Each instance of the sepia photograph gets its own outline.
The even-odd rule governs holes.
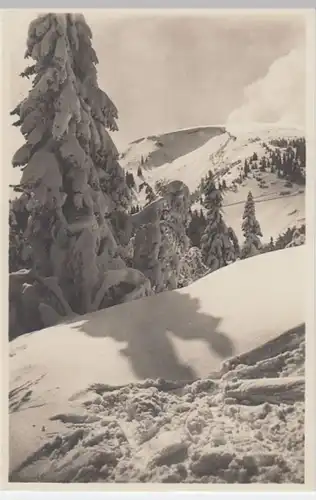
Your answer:
[[[3,47],[6,80],[3,84],[4,116],[3,160],[7,184],[3,188],[8,217],[8,283],[7,368],[8,386],[8,483],[93,484],[131,484],[208,485],[210,492],[215,485],[304,485],[306,476],[305,361],[308,239],[305,189],[309,180],[307,132],[307,11],[221,10],[132,10],[38,11],[18,9],[3,12],[4,39],[13,41]]]

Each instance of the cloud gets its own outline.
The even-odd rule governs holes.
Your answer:
[[[262,78],[254,82],[245,88],[243,105],[232,112],[227,119],[227,126],[229,129],[243,127],[252,124],[268,123],[281,124],[289,126],[295,126],[304,127],[305,121],[305,80],[306,76],[305,61],[305,48],[296,48],[286,55],[279,58],[272,63],[266,75]]]

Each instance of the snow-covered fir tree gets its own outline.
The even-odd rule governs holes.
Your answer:
[[[27,200],[23,194],[19,197],[9,201],[9,272],[16,271],[25,267],[29,267],[32,261],[32,251],[24,235],[24,232],[26,228],[28,217],[28,213],[25,206]]]
[[[165,179],[160,179],[156,181],[155,185],[155,189],[156,193],[160,196],[164,196],[167,192],[167,187],[168,181]]]
[[[158,293],[164,290],[177,288],[180,269],[180,258],[187,251],[189,241],[185,231],[189,216],[190,192],[186,185],[181,181],[171,181],[165,187],[165,195],[146,205],[142,211],[132,215],[136,229],[135,236],[133,266],[141,271],[150,281],[153,290]]]
[[[126,182],[127,186],[131,189],[135,188],[136,185],[135,180],[133,174],[134,173],[126,172]]]
[[[299,246],[305,244],[305,239],[306,241],[305,235],[301,230],[301,228],[295,228],[295,230],[294,230],[291,242],[285,247],[287,248],[297,246]]]
[[[208,267],[204,264],[201,251],[198,247],[193,246],[183,255],[180,261],[180,269],[179,273],[178,286],[182,288],[183,287],[187,286],[206,275],[209,271]]]
[[[211,170],[203,183],[203,204],[207,211],[206,220],[207,224],[201,239],[201,248],[204,261],[207,266],[213,271],[227,265],[236,260],[236,242],[237,238],[232,228],[228,228],[223,218],[222,209],[223,196],[220,190],[217,189],[214,180],[214,176]]]
[[[190,209],[190,220],[187,229],[187,234],[191,241],[192,247],[196,247],[200,248],[201,242],[201,238],[206,226],[206,221],[202,208],[199,213],[196,209],[192,212]]]
[[[154,191],[150,185],[148,184],[146,184],[145,191],[146,196],[146,200],[147,204],[148,204],[154,201],[157,197]]]
[[[228,227],[228,233],[234,247],[235,255],[235,260],[239,258],[240,258],[240,247],[238,239],[232,227]]]
[[[163,211],[160,226],[162,237],[158,258],[161,263],[162,275],[162,285],[157,288],[157,291],[162,291],[166,289],[171,290],[177,288],[180,270],[180,262],[182,255],[186,253],[189,247],[189,239],[186,232],[189,221],[190,197],[190,193],[188,187],[181,181],[171,181],[166,187],[165,198],[167,202]]]
[[[133,292],[126,294],[118,292],[118,301],[127,300],[149,293],[150,283],[138,270],[127,269],[124,259],[124,249],[128,242],[132,226],[125,211],[130,207],[131,198],[123,170],[118,162],[118,152],[108,132],[117,130],[117,110],[111,100],[98,86],[96,66],[98,60],[91,43],[92,34],[82,14],[59,14],[47,13],[36,18],[29,26],[25,57],[33,59],[34,63],[25,69],[22,76],[32,78],[32,86],[28,94],[10,114],[19,116],[14,126],[19,126],[26,142],[13,156],[13,167],[23,167],[20,187],[26,200],[25,206],[29,214],[24,236],[32,250],[32,270],[13,273],[10,277],[10,290],[12,301],[12,318],[19,319],[23,330],[30,331],[58,321],[60,317],[75,313],[81,314],[102,307],[108,302],[104,298],[111,287],[119,287],[122,282],[129,284]]]
[[[255,203],[251,191],[249,191],[245,205],[243,217],[242,228],[243,234],[245,239],[241,251],[241,258],[245,258],[253,256],[259,253],[261,249],[262,245],[260,239],[262,236],[260,225],[256,218],[255,209]]]
[[[147,205],[151,203],[156,199],[157,199],[157,196],[153,189],[148,182],[144,181],[139,186],[139,193],[143,191],[144,188],[145,192],[145,196],[146,202]]]
[[[288,227],[286,231],[278,236],[275,242],[274,248],[277,250],[287,248],[290,246],[295,246],[300,245],[305,243],[306,233],[306,226],[307,225],[303,224],[299,227],[294,226],[292,227]]]
[[[244,164],[244,174],[246,178],[249,174],[250,170],[249,163],[247,159],[245,159]]]

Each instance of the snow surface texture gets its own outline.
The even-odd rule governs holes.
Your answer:
[[[19,337],[10,343],[10,481],[70,482],[138,482],[304,482],[304,320],[305,247],[301,246],[257,256],[231,265],[205,277],[186,288],[124,304],[78,318],[62,325]]]
[[[134,141],[122,155],[120,162],[125,169],[133,173],[137,186],[144,180],[154,187],[156,182],[162,179],[171,180],[180,179],[189,187],[191,194],[196,191],[202,178],[206,176],[210,169],[229,186],[240,174],[239,168],[243,166],[245,159],[251,157],[255,151],[260,159],[265,153],[263,143],[278,138],[288,138],[305,137],[305,132],[299,129],[280,127],[270,125],[252,125],[248,127],[227,129],[222,126],[199,127],[177,131],[159,136],[151,136]],[[305,190],[303,186],[284,187],[286,180],[277,178],[273,173],[259,173],[267,185],[264,189],[260,187],[257,179],[253,175],[240,186],[237,192],[229,191],[224,196],[224,214],[226,223],[234,229],[238,238],[242,239],[241,223],[245,202],[250,189],[255,199],[257,217],[263,233],[262,242],[269,242],[271,236],[275,238],[289,227],[305,223]],[[137,170],[142,158],[144,162],[142,166],[143,178],[137,177]],[[144,193],[135,193],[138,202],[144,203]],[[191,208],[201,208],[198,203]],[[286,196],[283,191],[289,192]]]

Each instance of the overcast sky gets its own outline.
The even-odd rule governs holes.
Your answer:
[[[106,91],[119,110],[119,132],[113,136],[119,149],[128,141],[142,136],[196,125],[223,124],[232,111],[242,104],[246,87],[266,75],[273,62],[295,49],[304,47],[304,19],[298,14],[270,14],[254,13],[250,15],[233,14],[207,15],[204,10],[200,15],[166,15],[148,12],[125,14],[104,10],[83,12],[93,32],[93,44],[99,59],[98,73],[100,87]],[[5,14],[5,28],[11,35],[9,78],[9,91],[8,102],[13,108],[25,95],[31,84],[18,76],[25,66],[24,55],[28,23],[36,16],[35,12],[16,10]],[[10,134],[13,151],[19,138],[18,131]],[[291,79],[291,75],[284,74],[284,79]]]

